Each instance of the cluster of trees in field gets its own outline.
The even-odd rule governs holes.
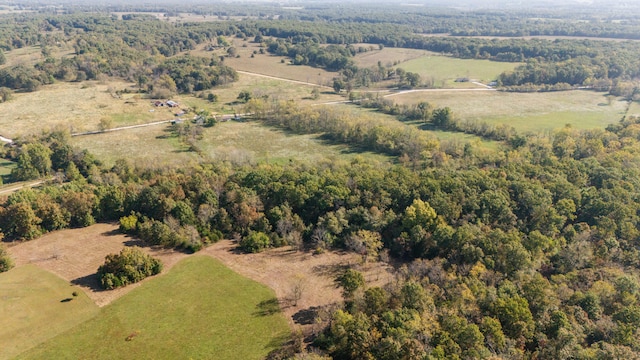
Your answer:
[[[138,282],[149,276],[155,275],[161,272],[162,268],[162,263],[158,260],[145,253],[138,247],[124,247],[119,254],[110,254],[106,256],[104,264],[99,267],[97,271],[98,277],[103,288],[108,290]]]
[[[195,250],[222,237],[236,239],[242,248],[251,252],[288,244],[301,249],[347,249],[371,260],[385,252],[405,264],[396,283],[380,288],[363,288],[356,279],[341,278],[346,286],[347,308],[335,314],[317,344],[335,357],[349,359],[410,357],[423,354],[438,358],[505,356],[556,358],[573,353],[587,359],[608,356],[630,357],[640,351],[640,272],[640,202],[636,194],[640,191],[640,119],[629,118],[605,130],[578,131],[568,127],[551,135],[530,138],[523,146],[496,154],[464,154],[461,158],[413,169],[399,165],[379,166],[363,162],[242,166],[218,163],[171,170],[136,169],[123,160],[109,168],[93,163],[84,172],[64,171],[71,181],[13,193],[0,205],[0,227],[7,239],[31,239],[48,230],[87,225],[94,221],[120,221],[122,230],[138,235],[149,243]],[[62,135],[49,135],[21,146],[59,147]],[[278,117],[294,117],[302,110],[291,106]],[[67,169],[84,167],[72,157]],[[318,110],[317,124],[331,121]]]
[[[290,101],[269,101],[262,99],[252,99],[245,105],[245,112],[251,113],[253,117],[271,126],[276,126],[300,134],[323,133],[328,139],[347,144],[363,149],[382,153],[394,156],[405,156],[415,164],[429,158],[430,152],[439,146],[436,138],[417,129],[397,124],[391,124],[373,120],[359,118],[358,115],[330,107],[302,107]]]
[[[485,122],[477,121],[462,121],[456,118],[453,112],[448,107],[440,108],[435,108],[430,104],[426,102],[421,102],[414,105],[400,105],[393,102],[393,100],[367,93],[363,94],[351,93],[351,100],[363,107],[368,108],[374,108],[386,114],[397,116],[402,121],[408,121],[426,124],[441,130],[461,132],[472,134],[491,140],[505,141],[516,147],[524,145],[526,138],[519,136],[514,128],[506,124],[493,125]]]

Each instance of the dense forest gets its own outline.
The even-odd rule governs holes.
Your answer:
[[[564,352],[591,359],[609,355],[630,356],[640,350],[638,342],[640,289],[638,229],[638,121],[635,117],[603,131],[577,131],[567,127],[550,138],[541,136],[529,140],[527,145],[492,156],[469,153],[457,160],[424,163],[416,168],[400,166],[381,167],[363,162],[236,167],[220,163],[175,170],[136,169],[123,160],[106,169],[86,153],[69,148],[62,133],[53,133],[14,148],[17,156],[31,156],[33,165],[42,175],[57,171],[60,183],[37,190],[23,190],[9,196],[0,209],[0,225],[8,239],[32,239],[45,232],[67,227],[86,226],[96,221],[120,221],[122,230],[136,235],[150,243],[194,251],[223,237],[236,238],[243,249],[251,252],[286,244],[318,251],[325,249],[349,249],[373,258],[385,252],[404,263],[398,284],[389,288],[353,289],[345,292],[346,308],[336,314],[316,344],[337,358],[400,358],[409,353],[417,356],[474,358],[497,354],[558,359]],[[435,158],[439,149],[428,152]]]
[[[144,14],[117,16],[85,4],[58,15],[49,10],[3,16],[0,25],[0,47],[4,52],[39,45],[44,59],[34,64],[4,65],[0,70],[2,101],[10,99],[10,91],[32,91],[56,81],[82,81],[110,77],[129,80],[153,98],[202,91],[237,80],[238,76],[220,56],[200,57],[188,54],[200,45],[227,50],[232,36],[260,43],[268,53],[289,57],[293,65],[309,65],[335,72],[334,91],[349,90],[353,103],[438,129],[470,133],[503,142],[500,150],[485,152],[470,144],[449,148],[420,128],[359,119],[351,113],[326,106],[303,106],[292,101],[246,97],[247,119],[297,134],[321,134],[325,140],[392,157],[392,165],[362,160],[243,165],[206,161],[178,168],[142,168],[123,158],[108,167],[88,151],[71,147],[67,131],[55,131],[21,138],[1,147],[2,157],[16,162],[10,180],[50,179],[38,189],[23,189],[0,199],[0,228],[4,241],[29,241],[54,230],[85,227],[98,222],[118,222],[120,231],[150,244],[194,253],[221,239],[234,239],[241,250],[252,253],[287,245],[304,252],[349,251],[361,255],[363,265],[372,260],[389,262],[395,269],[395,281],[382,287],[366,287],[361,273],[350,268],[336,278],[345,301],[321,323],[322,330],[309,340],[310,350],[287,346],[269,355],[273,359],[294,358],[296,351],[311,351],[337,359],[635,359],[640,353],[640,118],[628,116],[604,129],[578,130],[569,126],[544,134],[518,135],[511,126],[493,126],[457,120],[448,107],[436,108],[425,102],[410,107],[351,90],[394,77],[404,88],[421,86],[417,75],[388,67],[358,68],[352,60],[362,42],[375,48],[396,47],[423,49],[458,57],[524,63],[496,80],[503,89],[521,91],[583,87],[605,90],[631,101],[637,98],[640,73],[640,43],[628,41],[463,38],[423,36],[436,33],[501,36],[554,35],[636,38],[640,24],[633,16],[613,18],[583,10],[557,23],[554,12],[464,12],[448,9],[382,12],[377,6],[343,8],[312,6],[297,11],[264,4],[254,7],[227,4],[215,10],[203,5],[185,5],[194,14],[218,16],[218,22],[169,23]],[[120,287],[161,271],[161,265],[135,251],[112,256],[99,271],[104,288]],[[178,14],[177,5],[113,5],[109,11],[152,11]],[[13,262],[0,247],[0,271],[8,270]],[[72,53],[53,56],[66,45]],[[139,271],[123,272],[131,261]],[[226,21],[230,15],[247,18]]]

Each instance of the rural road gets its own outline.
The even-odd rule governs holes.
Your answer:
[[[11,186],[0,190],[0,195],[3,195],[10,194],[24,188],[30,187],[34,187],[42,184],[51,179],[45,179],[43,180],[38,180],[34,181]]]
[[[76,133],[71,134],[71,136],[78,136],[98,134],[109,132],[124,130],[130,129],[150,126],[162,124],[167,123],[169,123],[174,120],[162,120],[164,121],[159,121],[143,124],[134,125],[114,128],[102,130],[84,132]]]
[[[13,140],[8,138],[6,138],[2,136],[0,136],[0,141],[5,142],[10,144],[13,143]]]
[[[385,95],[382,97],[390,97],[409,93],[420,92],[474,92],[493,91],[497,91],[496,89],[489,87],[485,87],[483,88],[463,88],[441,89],[417,89],[401,91]]]

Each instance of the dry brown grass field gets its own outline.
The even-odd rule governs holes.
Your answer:
[[[245,40],[228,38],[227,40],[233,43],[239,57],[224,57],[224,63],[239,71],[244,71],[276,77],[327,86],[331,87],[333,79],[339,74],[321,69],[308,66],[304,66],[290,65],[289,58],[268,54],[264,48],[265,53],[260,55],[260,45],[251,41],[252,39]],[[225,49],[218,49],[214,51],[205,51],[204,48],[209,44],[201,44],[196,51],[190,51],[191,54],[204,57],[223,56],[227,54]],[[256,53],[253,58],[251,57],[255,50]]]
[[[424,56],[428,55],[432,53],[425,50],[421,50],[402,48],[392,48],[386,47],[381,50],[376,46],[373,46],[373,51],[371,49],[372,45],[370,44],[354,44],[356,50],[360,47],[370,50],[370,51],[359,53],[354,57],[355,64],[360,67],[376,67],[379,61],[382,66],[393,66],[394,64],[398,64]]]
[[[72,137],[70,143],[78,148],[87,149],[107,166],[113,165],[117,159],[129,159],[133,164],[143,167],[159,168],[167,166],[185,166],[198,160],[197,154],[188,150],[177,138],[170,138],[171,134],[168,130],[169,124],[160,124],[151,126],[126,130],[83,136]]]
[[[40,61],[44,60],[44,56],[42,54],[40,46],[29,46],[27,47],[19,48],[8,51],[4,53],[6,58],[6,64],[0,65],[0,69],[17,65],[32,65]],[[52,57],[57,58],[69,56],[73,56],[73,47],[62,44],[62,46],[50,48]]]
[[[75,132],[91,131],[98,130],[101,119],[108,119],[114,127],[169,119],[174,116],[168,108],[155,108],[149,100],[133,94],[116,95],[114,91],[124,89],[132,85],[121,81],[112,81],[100,82],[92,81],[80,83],[69,83],[61,82],[51,85],[43,86],[37,91],[29,93],[16,93],[11,101],[0,104],[4,116],[0,118],[0,134],[10,138],[40,133],[44,131],[58,128]]]

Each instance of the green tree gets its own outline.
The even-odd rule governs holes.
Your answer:
[[[242,90],[239,94],[237,98],[237,100],[243,102],[243,103],[247,103],[250,99],[251,101],[252,96],[250,92],[246,90]]]
[[[365,285],[365,280],[363,274],[353,269],[347,269],[346,271],[336,278],[336,281],[343,290],[343,296],[347,299],[352,298],[354,294],[357,290]]]
[[[11,269],[14,265],[14,264],[8,253],[4,248],[4,247],[0,245],[0,273],[5,272]]]
[[[99,267],[97,272],[102,286],[106,289],[111,289],[128,285],[142,280],[147,277],[160,273],[162,269],[162,263],[145,253],[138,247],[124,247],[119,254],[111,254],[106,256],[104,264]]]
[[[245,251],[251,253],[257,253],[262,251],[270,246],[271,242],[267,234],[257,231],[253,231],[249,235],[242,238],[239,243],[240,248]]]

